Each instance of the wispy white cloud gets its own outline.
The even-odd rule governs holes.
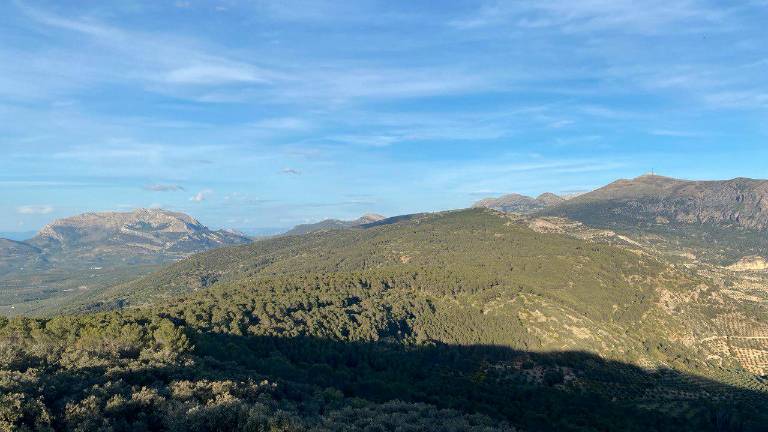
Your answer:
[[[599,144],[600,144],[604,137],[600,135],[570,135],[568,136],[555,138],[554,142],[555,142],[557,146],[563,147],[568,146],[582,146],[587,145],[593,148]]]
[[[368,134],[366,135],[339,135],[330,137],[329,140],[347,144],[358,145],[358,146],[381,147],[385,147],[400,142],[408,140],[410,135],[406,134],[394,135],[384,135]]]
[[[370,18],[370,2],[365,1],[349,2],[341,2],[329,0],[263,0],[261,1],[247,3],[247,7],[255,9],[259,15],[266,15],[271,19],[278,22],[303,23],[327,23],[331,25],[337,25],[341,23],[360,22],[367,23]],[[393,14],[389,14],[382,10],[376,19],[382,20],[393,17]]]
[[[267,118],[254,122],[251,126],[258,129],[277,130],[291,131],[292,130],[304,130],[311,127],[311,123],[303,119],[294,117],[276,117],[274,118]]]
[[[512,192],[533,195],[546,191],[560,193],[567,189],[572,189],[570,181],[565,179],[580,179],[586,175],[597,185],[601,178],[620,171],[628,166],[627,161],[620,158],[607,157],[562,159],[542,158],[523,155],[508,154],[499,156],[496,160],[468,161],[461,164],[446,164],[424,176],[420,181],[426,186],[438,191],[448,191],[457,196],[474,199],[481,195],[498,195]]]
[[[234,83],[264,83],[269,81],[265,75],[252,66],[248,65],[216,65],[205,64],[201,65],[186,66],[171,70],[166,75],[165,80],[170,83],[181,84],[199,84],[204,85]]]
[[[560,129],[571,125],[575,123],[573,120],[563,119],[559,120],[556,120],[550,123],[548,127],[555,129]]]
[[[564,109],[560,107],[522,105],[502,109],[478,111],[461,111],[448,113],[427,111],[377,114],[357,111],[345,117],[346,123],[358,131],[342,134],[334,134],[324,137],[327,141],[362,147],[386,147],[401,143],[413,143],[429,141],[461,141],[476,142],[494,140],[512,136],[520,131],[532,126],[550,127],[554,116],[561,115]],[[569,122],[564,122],[559,126],[564,127]]]
[[[185,191],[184,187],[174,184],[152,184],[144,186],[144,189],[149,191],[158,192],[168,192]]]
[[[699,132],[681,130],[665,129],[654,129],[649,132],[651,135],[671,137],[686,138],[699,137],[703,135]]]
[[[115,38],[123,36],[117,30],[89,20],[74,20],[47,13],[43,10],[16,2],[15,6],[25,13],[29,17],[41,23],[51,27],[55,27],[101,38]]]
[[[36,160],[45,160],[49,163],[58,164],[57,170],[59,174],[66,172],[102,177],[132,178],[136,181],[146,182],[147,179],[160,178],[170,182],[181,182],[188,181],[191,171],[200,165],[214,163],[212,159],[224,159],[231,151],[230,146],[224,144],[148,143],[129,138],[102,137],[97,128],[86,137],[93,143],[72,145],[58,144],[46,155],[33,155]],[[78,138],[78,134],[67,137],[71,140]]]
[[[541,178],[558,173],[598,172],[615,169],[624,165],[624,161],[607,158],[581,159],[549,159],[527,158],[522,155],[500,155],[497,160],[488,160],[469,162],[461,164],[448,164],[426,176],[423,181],[434,187],[451,190],[464,194],[480,190],[510,191],[513,185],[522,179]]]
[[[755,91],[729,91],[715,92],[704,96],[704,98],[708,105],[713,108],[724,109],[743,109],[768,108],[768,92],[762,92],[759,90]]]
[[[655,0],[640,2],[629,0],[591,0],[579,1],[557,0],[542,0],[534,2],[514,2],[492,1],[486,2],[475,15],[449,21],[450,26],[460,29],[475,29],[491,26],[510,25],[522,28],[555,28],[561,31],[574,32],[598,31],[607,29],[633,33],[655,33],[680,29],[677,25],[681,23],[722,23],[727,14],[723,10],[711,7],[706,2],[694,0],[682,0],[674,2]]]
[[[159,156],[159,147],[147,145],[133,145],[129,143],[120,144],[116,143],[111,145],[102,147],[84,146],[80,146],[56,153],[52,157],[60,159],[75,159],[83,161],[95,161],[109,159],[157,159]]]
[[[49,181],[27,180],[0,180],[0,186],[4,186],[18,188],[68,188],[70,187],[83,188],[96,187],[97,183],[65,181]]]
[[[0,50],[0,58],[15,59],[27,57],[25,69],[13,71],[16,90],[10,82],[3,86],[3,74],[0,74],[0,94],[4,88],[21,96],[25,94],[48,95],[52,91],[64,92],[86,86],[131,81],[142,85],[146,91],[168,94],[201,102],[242,102],[255,99],[282,102],[289,100],[338,104],[361,98],[407,98],[454,94],[490,88],[497,85],[500,73],[489,70],[484,72],[457,69],[448,64],[420,67],[362,66],[357,62],[337,60],[333,63],[314,64],[311,58],[301,62],[273,59],[269,67],[251,62],[252,54],[247,56],[216,45],[174,35],[136,31],[83,18],[67,18],[29,7],[22,7],[27,17],[48,28],[75,33],[86,38],[77,54],[77,62],[72,62],[72,53],[52,50],[32,53],[10,50]],[[36,86],[19,86],[30,73],[36,75]],[[49,91],[40,92],[41,84]]]
[[[190,201],[197,202],[201,202],[205,201],[211,197],[213,195],[214,191],[210,189],[204,189],[193,195],[190,199]]]
[[[219,47],[210,47],[194,39],[159,33],[150,33],[122,28],[84,17],[65,17],[27,6],[18,6],[28,18],[47,29],[69,32],[84,37],[77,52],[62,52],[55,48],[27,54],[8,48],[0,51],[0,57],[31,57],[23,63],[26,67],[18,72],[18,81],[23,83],[22,72],[35,74],[38,87],[42,84],[53,89],[63,90],[114,82],[124,83],[129,80],[143,85],[146,90],[157,92],[171,92],[177,96],[197,98],[192,87],[237,84],[263,84],[275,77],[275,73],[226,53],[226,49]]]
[[[448,65],[427,68],[420,68],[332,69],[309,74],[307,82],[313,84],[302,89],[303,93],[330,99],[342,100],[350,98],[405,98],[457,94],[481,90],[488,90],[498,83],[502,74],[491,72],[482,73],[458,70]]]
[[[18,214],[29,215],[43,215],[52,213],[54,209],[53,206],[47,205],[24,205],[26,206],[21,206],[16,209]]]

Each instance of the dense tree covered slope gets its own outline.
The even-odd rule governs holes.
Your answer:
[[[765,430],[768,389],[759,374],[719,348],[718,320],[739,315],[739,323],[757,328],[764,309],[755,301],[731,302],[719,285],[642,253],[561,235],[533,231],[526,221],[482,208],[384,221],[374,227],[281,238],[200,254],[96,298],[83,298],[78,308],[112,310],[44,319],[16,318],[0,322],[0,427],[70,430],[509,430]]]

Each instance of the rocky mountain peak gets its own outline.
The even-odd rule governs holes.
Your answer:
[[[565,201],[565,198],[550,192],[545,192],[538,196],[536,200],[542,203],[546,206],[551,206],[559,204]]]
[[[729,180],[707,181],[682,180],[656,175],[644,175],[633,179],[616,181],[594,191],[581,195],[553,208],[552,212],[581,220],[590,220],[594,222],[596,217],[628,220],[667,221],[686,224],[711,224],[723,226],[731,226],[759,230],[768,230],[768,180],[758,180],[746,178],[737,178]]]
[[[371,213],[367,213],[362,216],[354,221],[352,222],[355,222],[359,225],[381,221],[381,220],[385,219],[385,216],[379,214]]]
[[[485,198],[474,203],[472,207],[478,208],[483,207],[506,212],[526,214],[533,213],[565,201],[562,197],[548,192],[540,195],[536,198],[515,193],[508,194],[497,198]]]
[[[355,220],[350,220],[346,221],[337,219],[326,219],[316,223],[298,225],[285,233],[287,235],[301,235],[313,232],[352,228],[380,221],[386,219],[384,216],[372,213],[368,213]]]
[[[216,246],[245,243],[249,241],[246,237],[225,231],[212,231],[190,216],[182,213],[159,209],[148,209],[142,208],[127,212],[100,212],[86,213],[57,220],[47,225],[32,239],[28,243],[44,250],[64,249],[68,250],[83,249],[106,252],[118,252],[126,250],[154,253],[164,253],[169,251],[184,253],[206,250]]]

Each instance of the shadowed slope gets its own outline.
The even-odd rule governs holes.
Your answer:
[[[439,344],[415,346],[390,340],[353,342],[313,337],[284,337],[248,335],[192,324],[171,316],[140,313],[122,317],[114,313],[95,317],[58,318],[48,322],[14,321],[0,326],[0,395],[0,425],[7,427],[52,425],[56,430],[108,428],[118,431],[148,428],[154,430],[232,431],[258,427],[270,430],[379,430],[470,430],[474,431],[511,430],[510,424],[528,430],[586,431],[599,430],[646,431],[764,431],[767,419],[763,410],[768,398],[764,390],[737,387],[669,370],[647,370],[582,352],[526,352],[498,346],[477,345],[463,346]]]

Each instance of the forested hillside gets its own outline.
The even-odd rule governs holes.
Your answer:
[[[496,211],[473,209],[436,214],[428,214],[384,221],[370,228],[316,233],[306,236],[290,236],[262,241],[240,247],[221,249],[199,254],[139,280],[116,288],[105,295],[135,304],[169,294],[189,292],[218,283],[265,276],[326,274],[338,272],[365,272],[404,280],[442,294],[470,294],[494,288],[537,290],[565,298],[570,297],[581,306],[589,307],[605,295],[594,287],[608,285],[616,288],[611,294],[617,298],[626,295],[621,307],[632,308],[630,300],[652,285],[651,279],[664,271],[663,266],[654,260],[612,247],[587,243],[564,235],[542,234],[529,229],[525,221],[511,219]],[[635,275],[640,283],[631,285],[625,278]]]
[[[768,389],[758,373],[704,341],[720,337],[715,322],[730,313],[741,313],[741,323],[758,323],[763,306],[757,301],[732,302],[718,284],[644,254],[562,235],[531,231],[526,220],[487,210],[477,209],[386,220],[374,227],[281,238],[201,254],[97,298],[86,299],[78,308],[114,310],[53,318],[4,320],[0,332],[0,385],[5,403],[0,418],[8,428],[27,426],[117,430],[307,430],[500,430],[764,430]]]

